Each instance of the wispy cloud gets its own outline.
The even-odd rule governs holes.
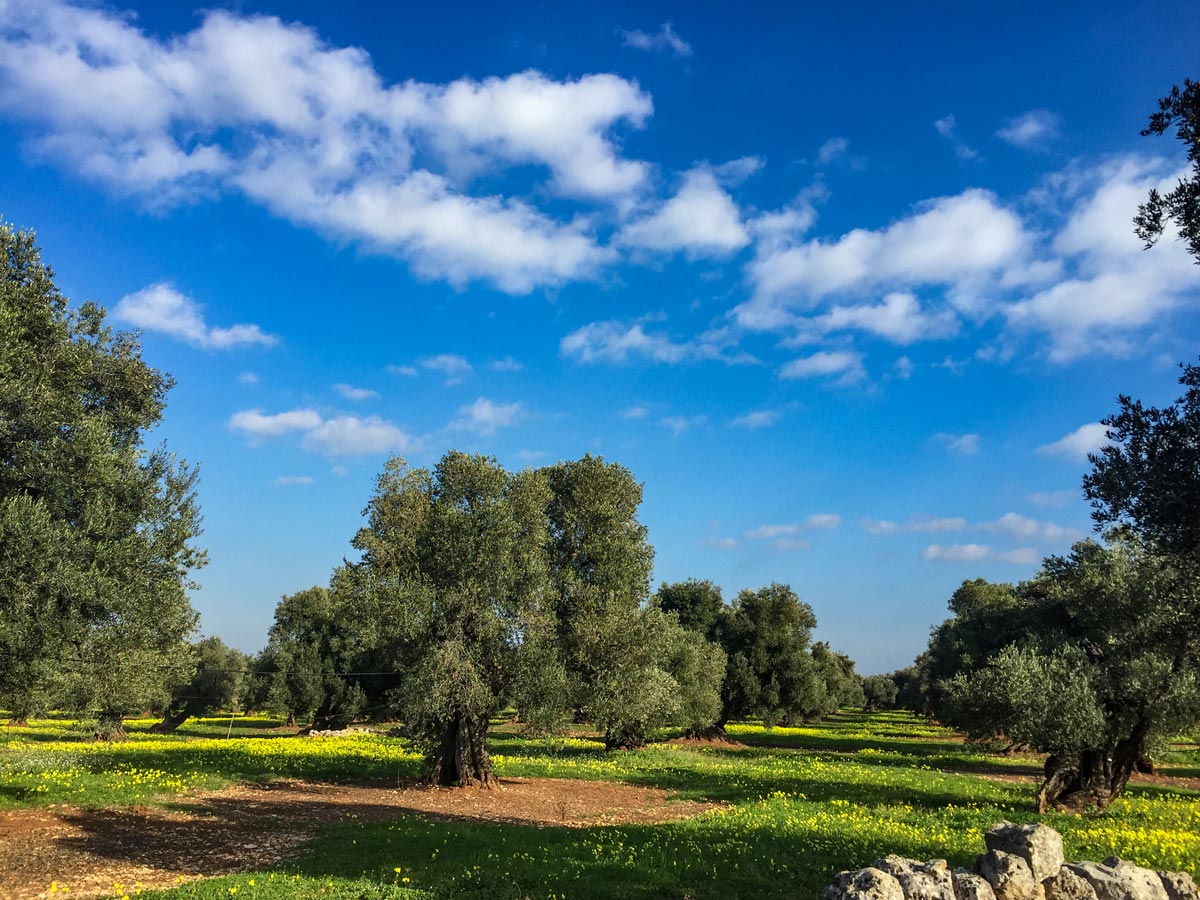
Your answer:
[[[374,399],[379,399],[380,395],[377,391],[369,389],[354,387],[345,383],[338,383],[333,386],[336,392],[346,399],[356,401],[360,401]]]
[[[930,561],[963,562],[984,560],[991,555],[992,550],[989,546],[972,543],[946,545],[932,544],[927,546],[921,553],[921,558]]]
[[[485,397],[480,397],[472,403],[459,408],[457,416],[450,425],[450,429],[474,432],[482,436],[491,436],[501,429],[514,425],[526,416],[526,411],[520,402],[504,403],[497,403]]]
[[[975,160],[979,158],[979,152],[971,147],[960,137],[956,120],[953,114],[948,115],[935,121],[933,125],[938,134],[951,143],[958,158],[962,160]]]
[[[958,435],[942,432],[934,435],[933,440],[945,446],[950,453],[965,456],[977,455],[980,451],[981,439],[980,435],[976,433],[969,433]]]
[[[782,414],[777,410],[759,410],[746,413],[733,419],[729,424],[734,427],[756,430],[772,426],[779,420]]]
[[[1055,113],[1042,109],[1034,109],[1026,112],[1007,121],[1005,125],[996,132],[997,136],[1008,143],[1021,148],[1029,148],[1042,146],[1058,136],[1060,125],[1060,117]]]
[[[677,57],[687,57],[693,54],[693,47],[677,33],[670,22],[664,22],[656,32],[647,32],[639,30],[625,31],[620,31],[623,46],[652,52],[665,50]]]
[[[1039,447],[1037,451],[1040,455],[1061,456],[1080,461],[1086,460],[1089,453],[1095,452],[1108,443],[1106,426],[1099,423],[1090,423],[1080,427],[1051,443]]]

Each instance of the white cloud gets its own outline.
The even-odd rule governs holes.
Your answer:
[[[1039,563],[1042,558],[1041,554],[1034,548],[1028,547],[1024,547],[1002,553],[997,557],[1002,561],[1015,564],[1026,565],[1031,565]]]
[[[953,114],[948,115],[936,121],[932,124],[939,135],[951,143],[958,158],[964,160],[974,160],[979,158],[978,151],[966,144],[959,135],[956,120]]]
[[[649,51],[669,50],[675,57],[687,57],[693,55],[693,47],[675,32],[670,22],[664,22],[657,32],[649,33],[638,30],[620,32],[623,38],[623,46]]]
[[[1195,304],[1200,281],[1200,271],[1173,231],[1151,249],[1146,251],[1132,230],[1131,219],[1151,189],[1171,189],[1181,173],[1167,170],[1158,162],[1130,158],[1107,163],[1092,171],[1068,173],[1057,187],[1071,204],[1065,223],[1053,239],[1052,249],[1065,261],[1069,274],[1041,290],[1006,306],[1003,311],[1013,331],[1045,334],[1050,339],[1049,359],[1060,363],[1097,352],[1126,356],[1139,350],[1143,344],[1138,335],[1184,305]]]
[[[702,425],[707,421],[707,417],[703,415],[691,416],[693,417],[679,416],[667,416],[660,419],[660,423],[668,428],[672,433],[672,437],[678,437],[686,431],[692,428]]]
[[[950,300],[969,308],[978,284],[1003,273],[1027,255],[1031,240],[1019,215],[1001,206],[993,193],[973,188],[955,196],[936,198],[919,205],[913,214],[879,230],[854,229],[833,241],[812,240],[797,244],[760,244],[759,253],[748,268],[755,296],[734,310],[737,323],[750,329],[773,329],[792,325],[795,310],[809,309],[828,296],[925,286],[942,286],[950,289]],[[895,299],[881,311],[903,319],[912,315],[914,300]],[[892,328],[892,334],[912,336],[909,330]],[[853,319],[862,313],[840,313]]]
[[[732,420],[729,425],[754,430],[771,426],[779,420],[781,413],[776,410],[760,410],[746,413]]]
[[[1057,541],[1067,539],[1078,539],[1084,534],[1077,529],[1058,525],[1052,522],[1038,520],[1015,513],[1010,512],[993,521],[983,524],[981,528],[985,530],[1004,532],[1018,539],[1040,539],[1048,541]]]
[[[836,160],[845,156],[848,150],[849,144],[848,138],[840,137],[834,137],[825,141],[818,150],[817,159],[818,165],[825,166]]]
[[[667,364],[719,359],[729,363],[748,362],[749,358],[744,354],[726,354],[720,344],[702,337],[694,341],[678,342],[661,333],[648,331],[645,320],[631,323],[615,321],[601,321],[590,323],[565,336],[560,342],[560,351],[564,357],[572,357],[585,364],[607,363],[625,364],[636,358]]]
[[[621,411],[620,414],[623,418],[631,420],[643,419],[648,415],[649,411],[645,406],[632,406]]]
[[[1060,124],[1060,117],[1051,111],[1040,109],[1034,109],[1026,112],[1007,121],[1005,125],[996,132],[997,136],[1008,143],[1021,148],[1035,147],[1044,144],[1058,135]]]
[[[938,518],[920,517],[914,517],[905,526],[906,531],[918,533],[927,533],[965,530],[968,526],[967,519],[959,517],[942,517]]]
[[[1064,456],[1074,460],[1085,461],[1089,453],[1095,452],[1108,443],[1107,427],[1100,423],[1089,423],[1078,428],[1056,441],[1038,448],[1037,452],[1042,455]]]
[[[340,464],[331,466],[330,472],[337,477],[344,477],[349,474],[349,470],[347,466]]]
[[[840,526],[842,520],[840,516],[835,514],[812,514],[807,517],[805,521],[805,527],[811,529],[827,530],[834,529]]]
[[[275,479],[273,483],[277,486],[307,486],[314,483],[313,477],[304,475],[298,476],[280,476]]]
[[[920,554],[922,559],[933,561],[959,562],[978,561],[988,558],[991,554],[991,548],[985,545],[973,544],[958,544],[946,545],[932,544],[926,547]]]
[[[888,520],[880,520],[868,518],[863,518],[860,523],[864,529],[870,534],[875,535],[889,535],[897,533],[901,528],[896,522]]]
[[[493,371],[500,372],[515,372],[520,371],[524,368],[523,364],[510,355],[500,359],[491,360],[488,364],[488,368]]]
[[[726,537],[708,536],[700,540],[702,546],[718,549],[735,549],[738,545],[737,539]]]
[[[421,358],[417,362],[418,366],[424,369],[436,372],[443,376],[446,384],[451,385],[460,383],[473,372],[473,368],[469,361],[461,355],[446,353]]]
[[[939,433],[934,436],[934,440],[944,445],[949,452],[966,456],[979,454],[981,439],[980,434],[972,433],[958,435],[946,433]]]
[[[257,373],[250,371],[246,371],[241,373],[237,376],[237,380],[240,384],[247,385],[259,385],[260,379]]]
[[[653,110],[651,99],[632,81],[602,73],[559,82],[533,70],[481,81],[465,78],[444,84],[385,82],[363,49],[331,46],[313,29],[269,16],[248,16],[221,10],[206,12],[195,30],[159,38],[137,28],[132,17],[89,6],[15,0],[0,7],[0,105],[36,125],[32,150],[112,189],[160,206],[234,191],[297,224],[406,259],[417,274],[461,285],[480,279],[513,294],[593,276],[613,255],[599,245],[583,217],[563,222],[513,197],[467,193],[476,172],[531,165],[543,170],[554,193],[626,206],[642,191],[650,170],[646,163],[622,158],[611,133],[619,126],[642,127]]]
[[[357,455],[410,450],[418,446],[417,442],[396,425],[377,416],[359,417],[348,415],[337,416],[327,420],[313,409],[297,409],[275,414],[264,414],[259,408],[235,412],[229,420],[229,428],[247,437],[251,444],[293,433],[301,433],[301,446],[308,450],[330,456]]]
[[[113,311],[115,317],[145,331],[160,332],[198,347],[209,349],[226,349],[246,344],[270,347],[278,342],[277,336],[265,333],[258,325],[238,324],[228,327],[210,327],[205,321],[202,307],[167,283],[159,282],[119,299]]]
[[[895,344],[906,345],[919,341],[947,337],[956,333],[959,326],[958,319],[952,311],[946,310],[930,313],[923,311],[918,300],[912,293],[894,292],[887,295],[880,304],[848,306],[835,306],[823,315],[797,320],[796,325],[802,335],[809,331],[819,334],[840,331],[857,330],[873,334]]]
[[[487,398],[481,397],[474,402],[459,409],[457,418],[449,425],[452,429],[470,431],[483,436],[492,436],[498,429],[512,426],[526,415],[522,404],[518,402],[499,404]]]
[[[376,416],[359,417],[351,415],[341,415],[324,421],[304,434],[301,444],[305,449],[329,456],[349,456],[411,451],[418,443],[395,424]]]
[[[793,537],[805,531],[820,530],[830,530],[838,528],[842,521],[841,516],[834,514],[811,514],[802,522],[761,525],[747,531],[744,536],[748,540],[779,540]],[[805,548],[809,545],[805,542],[796,542],[803,543]]]
[[[915,368],[914,364],[910,358],[906,356],[902,356],[897,358],[893,365],[893,372],[896,378],[903,380],[909,380]]]
[[[338,383],[333,386],[335,391],[339,393],[345,399],[357,401],[373,399],[379,399],[380,395],[377,391],[369,389],[354,387],[345,383]]]
[[[419,374],[418,370],[415,366],[407,365],[388,365],[385,370],[390,374],[408,377],[415,377]]]
[[[251,409],[234,413],[228,423],[230,428],[252,439],[258,439],[276,437],[292,432],[309,430],[320,425],[323,418],[313,409],[297,409],[275,414],[264,414],[261,409]]]
[[[819,351],[809,356],[792,360],[783,366],[779,373],[779,377],[787,380],[800,378],[842,375],[840,381],[846,383],[861,379],[866,374],[862,362],[861,354],[851,351]]]
[[[702,166],[687,173],[677,194],[665,202],[649,216],[626,225],[620,233],[619,239],[624,245],[666,252],[684,249],[690,257],[724,256],[749,244],[750,237],[742,222],[738,208],[732,198],[719,184],[712,170]]]

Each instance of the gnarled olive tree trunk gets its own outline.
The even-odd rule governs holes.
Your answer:
[[[1038,813],[1044,813],[1051,809],[1069,812],[1080,812],[1090,809],[1104,811],[1120,796],[1132,775],[1146,759],[1145,739],[1148,729],[1140,722],[1130,736],[1116,742],[1115,746],[1108,748],[1090,748],[1076,753],[1051,755],[1045,763],[1045,779],[1037,795]]]
[[[94,739],[99,742],[121,742],[128,739],[123,727],[123,716],[116,712],[107,710],[100,713],[97,722],[94,734]]]
[[[169,708],[164,712],[163,719],[151,727],[149,731],[156,734],[169,734],[173,733],[192,716],[190,709],[186,706],[181,709],[174,709]]]
[[[484,787],[500,787],[486,746],[486,736],[489,722],[487,716],[473,717],[461,714],[446,722],[443,727],[441,739],[430,760],[428,779],[433,784],[443,786]]]

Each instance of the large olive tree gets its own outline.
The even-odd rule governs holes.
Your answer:
[[[546,565],[548,488],[536,472],[508,473],[491,458],[451,452],[444,456],[433,471],[410,467],[398,457],[388,461],[366,510],[368,522],[353,541],[363,558],[334,580],[343,582],[339,613],[371,630],[370,644],[390,649],[391,663],[403,676],[397,699],[399,710],[414,739],[426,752],[429,778],[434,784],[492,786],[496,781],[486,743],[489,719],[523,667],[526,648],[536,646],[532,631],[543,618],[550,594]]]
[[[0,695],[8,697],[18,717],[54,701],[98,718],[100,737],[120,736],[122,716],[166,702],[172,685],[188,678],[191,662],[186,642],[197,621],[187,596],[190,572],[205,560],[193,541],[200,532],[194,471],[162,447],[147,449],[145,434],[160,422],[171,378],[143,363],[136,335],[111,331],[102,308],[88,302],[73,308],[54,285],[52,270],[42,262],[32,234],[0,223],[0,538]]]

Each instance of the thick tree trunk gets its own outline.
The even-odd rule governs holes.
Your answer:
[[[336,730],[348,724],[345,720],[344,716],[340,716],[335,712],[333,704],[328,697],[323,700],[313,716],[311,731],[325,731]]]
[[[180,711],[166,710],[162,720],[151,727],[150,732],[157,734],[170,734],[174,732],[191,717],[190,711],[186,708]]]
[[[432,784],[443,786],[482,787],[491,788],[499,786],[486,745],[488,716],[474,717],[460,715],[445,724],[440,743],[431,761],[428,777]]]
[[[682,733],[685,738],[705,740],[717,740],[721,741],[732,742],[727,733],[726,728],[727,720],[722,719],[710,725],[700,728],[691,728],[687,729]]]
[[[1037,796],[1037,807],[1039,814],[1054,809],[1067,812],[1080,812],[1090,809],[1104,811],[1120,796],[1140,761],[1145,758],[1145,745],[1146,727],[1140,723],[1130,736],[1121,740],[1113,748],[1090,748],[1074,754],[1051,755],[1045,763],[1045,780]]]
[[[104,711],[99,716],[94,735],[95,740],[101,742],[122,742],[126,740],[127,736],[123,728],[123,718],[120,714],[110,711]]]
[[[639,749],[645,746],[646,742],[645,732],[640,726],[632,724],[623,724],[607,732],[605,736],[606,750],[626,750]]]

